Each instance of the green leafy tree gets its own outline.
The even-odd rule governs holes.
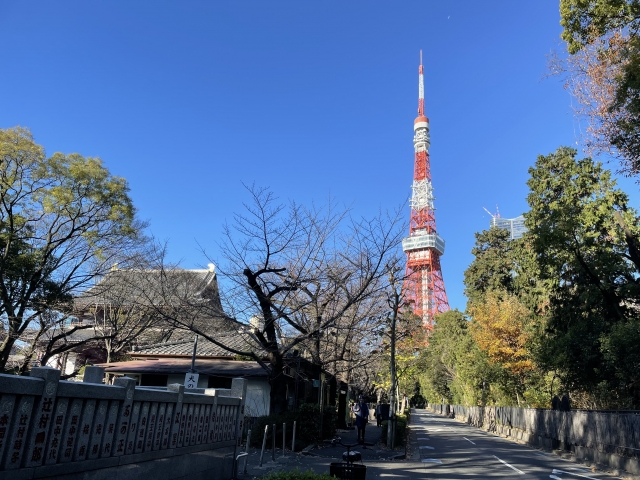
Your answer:
[[[540,279],[538,266],[531,245],[531,239],[526,235],[522,239],[511,240],[507,230],[495,228],[476,233],[476,243],[472,251],[475,258],[465,272],[465,292],[469,300],[467,310],[471,320],[471,330],[476,349],[477,365],[484,365],[483,388],[480,403],[517,404],[523,403],[534,406],[547,406],[552,396],[547,388],[547,374],[532,360],[537,350],[541,331],[545,324],[548,301],[548,286]]]
[[[496,290],[513,292],[515,288],[515,269],[514,254],[518,240],[510,241],[510,234],[508,230],[495,227],[475,234],[476,243],[471,252],[475,257],[473,261],[464,273],[465,294],[471,303],[480,299],[489,291]]]
[[[29,131],[22,128],[0,130],[0,315],[2,328],[0,332],[0,370],[4,368],[14,344],[43,313],[52,310],[68,311],[70,297],[116,262],[122,261],[141,239],[140,230],[143,226],[135,220],[135,209],[128,195],[128,187],[125,180],[111,175],[98,158],[85,158],[78,154],[65,155],[59,152],[47,158],[43,148],[35,143]]]
[[[463,313],[457,310],[453,310],[437,315],[434,330],[430,335],[428,347],[421,352],[418,365],[422,373],[419,378],[423,394],[430,402],[439,402],[443,399],[448,402],[472,405],[490,403],[490,386],[495,376],[496,369],[489,364],[486,354],[480,351],[471,334],[469,321],[465,317]]]
[[[592,42],[595,37],[600,37],[611,31],[629,27],[633,33],[637,33],[640,26],[640,0],[560,0],[561,25],[565,28],[561,37],[567,42],[569,53],[574,54],[586,45]]]
[[[628,198],[616,185],[609,172],[589,158],[576,159],[577,152],[570,148],[560,148],[555,153],[539,157],[530,171],[528,203],[532,209],[525,216],[541,279],[547,282],[550,288],[547,333],[541,342],[538,360],[550,370],[558,370],[567,388],[589,392],[606,391],[608,399],[601,402],[640,405],[640,385],[638,356],[630,346],[639,343],[640,260],[638,242],[640,227],[636,212],[628,206]]]

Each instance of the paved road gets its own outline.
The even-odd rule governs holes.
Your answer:
[[[554,479],[570,480],[587,479],[603,479],[620,478],[593,471],[585,466],[565,460],[555,455],[546,453],[524,446],[450,419],[418,409],[411,417],[413,448],[413,460],[418,461],[423,465],[423,476],[411,476],[416,478],[458,479],[465,478],[483,478]],[[379,475],[383,478],[398,477],[387,472]]]
[[[410,458],[399,461],[388,461],[390,452],[377,447],[370,448],[363,455],[367,471],[367,480],[377,479],[444,480],[479,479],[491,478],[577,480],[583,479],[600,480],[620,478],[591,470],[583,465],[492,435],[474,427],[422,410],[412,411],[411,422]],[[313,451],[314,455],[308,456],[289,454],[285,459],[278,454],[276,462],[268,462],[270,454],[265,457],[264,468],[257,467],[259,460],[259,451],[253,449],[249,458],[248,475],[239,477],[243,479],[259,478],[274,470],[313,470],[318,473],[328,473],[330,462],[340,461],[341,448],[324,448]],[[374,426],[367,436],[368,440],[380,434]]]

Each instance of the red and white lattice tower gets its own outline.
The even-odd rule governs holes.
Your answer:
[[[419,94],[418,115],[414,123],[414,141],[415,154],[414,177],[411,200],[410,235],[402,240],[403,251],[407,254],[405,289],[406,299],[412,301],[414,313],[421,316],[426,327],[432,329],[435,315],[449,310],[449,306],[442,273],[440,258],[444,253],[445,241],[437,234],[436,225],[433,188],[431,178],[429,152],[430,141],[429,132],[429,120],[424,114],[424,90],[422,56],[421,51],[419,71]]]

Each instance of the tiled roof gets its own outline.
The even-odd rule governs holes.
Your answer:
[[[113,373],[142,373],[165,374],[179,374],[189,372],[191,367],[191,360],[180,358],[163,358],[161,359],[135,360],[131,361],[100,364],[98,366],[104,367],[106,372]],[[255,361],[244,361],[220,359],[197,359],[195,363],[195,368],[198,373],[202,374],[227,377],[264,377],[268,375],[266,371]]]
[[[205,270],[187,270],[179,269],[163,271],[159,270],[140,270],[115,269],[109,272],[95,285],[73,300],[77,310],[81,310],[98,305],[140,305],[151,304],[160,305],[170,302],[192,302],[198,298],[208,300],[212,306],[222,311],[218,289],[216,273],[213,269]]]
[[[193,337],[185,340],[155,344],[140,347],[129,353],[133,357],[152,356],[156,355],[179,356],[186,356],[191,357],[193,353]],[[259,343],[246,333],[234,332],[233,334],[215,335],[215,340],[233,349],[244,352],[262,353],[263,351]],[[198,337],[198,342],[196,355],[199,357],[235,357],[236,354],[228,351],[202,337]]]

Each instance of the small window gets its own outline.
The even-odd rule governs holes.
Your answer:
[[[220,388],[229,389],[231,388],[232,380],[231,378],[210,376],[208,378],[208,388]]]

